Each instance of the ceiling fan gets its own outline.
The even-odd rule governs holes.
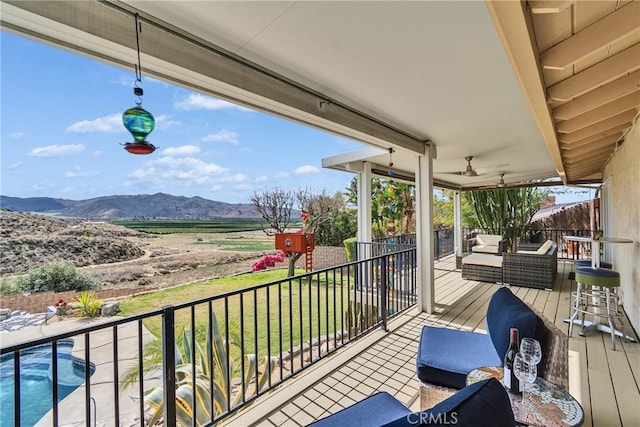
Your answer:
[[[473,158],[473,156],[466,156],[465,159],[467,162],[467,166],[465,170],[464,171],[450,172],[446,172],[449,174],[459,175],[469,177],[475,177],[479,175],[481,175],[471,166],[471,162]]]

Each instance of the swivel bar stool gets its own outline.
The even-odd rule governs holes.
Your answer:
[[[572,335],[573,322],[580,313],[583,326],[580,335],[584,336],[589,328],[593,327],[599,330],[607,330],[606,325],[599,323],[598,318],[606,318],[608,323],[608,330],[611,334],[612,347],[615,351],[615,340],[616,332],[614,324],[614,318],[619,318],[622,316],[618,309],[618,295],[616,290],[620,285],[620,274],[613,270],[603,268],[583,267],[577,267],[575,274],[575,280],[577,284],[576,292],[572,293],[574,300],[572,307],[572,313],[569,322],[569,327],[568,336]],[[585,328],[585,315],[589,315],[594,317],[593,324]]]

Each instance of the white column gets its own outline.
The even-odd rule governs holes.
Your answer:
[[[433,172],[432,168],[433,156],[431,149],[427,149],[425,155],[418,155],[416,169],[416,226],[417,266],[418,310],[422,312],[433,313],[435,306],[434,259],[433,209]]]
[[[365,242],[371,242],[372,238],[372,205],[371,196],[372,192],[371,183],[372,176],[371,171],[371,164],[368,162],[364,162],[362,172],[358,173],[357,192],[357,235],[358,241]]]
[[[460,256],[464,250],[462,244],[462,218],[461,191],[454,191],[454,235],[455,255]]]

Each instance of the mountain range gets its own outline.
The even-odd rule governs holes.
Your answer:
[[[120,195],[106,196],[83,200],[72,200],[56,198],[42,197],[19,198],[19,197],[0,196],[0,208],[14,211],[53,214],[65,217],[86,219],[107,220],[136,219],[201,219],[224,218],[256,218],[260,216],[252,204],[232,204],[195,197],[175,196],[161,193],[150,195]]]

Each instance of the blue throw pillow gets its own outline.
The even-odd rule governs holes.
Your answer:
[[[430,409],[419,413],[410,413],[384,426],[386,427],[435,426],[480,427],[513,427],[515,422],[509,398],[503,386],[498,380],[492,378],[469,385],[444,401]]]
[[[518,328],[520,339],[527,337],[534,338],[544,346],[546,335],[546,329],[542,320],[521,300],[516,296],[506,287],[502,287],[496,291],[492,297],[487,310],[486,322],[488,331],[496,351],[500,357],[504,357],[509,346],[510,334],[510,328]]]

